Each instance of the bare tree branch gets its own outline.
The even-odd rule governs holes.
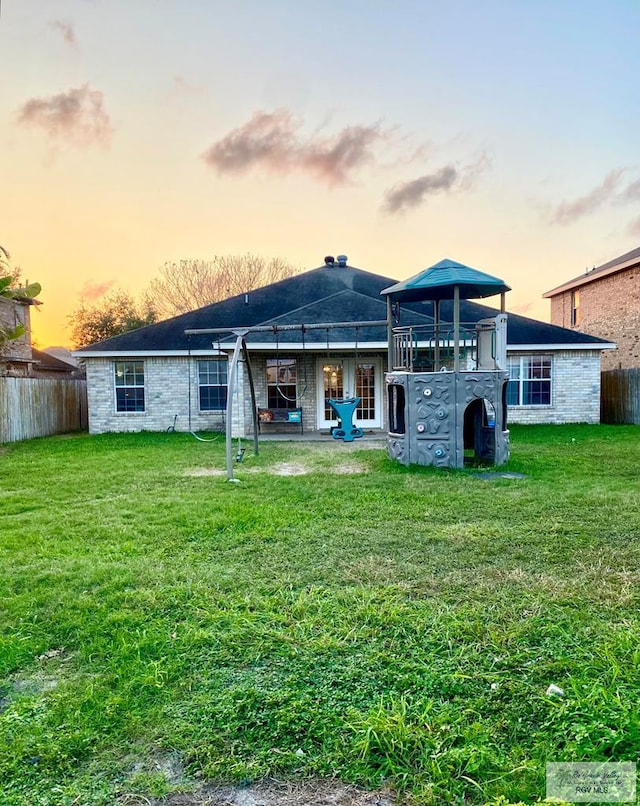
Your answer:
[[[217,256],[210,260],[193,259],[176,262],[166,262],[160,270],[160,276],[152,280],[142,298],[158,313],[159,318],[169,318],[233,296],[245,293],[294,275],[301,270],[281,258],[267,258],[250,253],[242,255]]]

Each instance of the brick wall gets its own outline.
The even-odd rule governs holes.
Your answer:
[[[199,411],[197,359],[184,357],[144,357],[145,385],[145,412],[128,413],[116,412],[113,358],[86,359],[89,405],[89,433],[100,433],[112,431],[162,431],[173,425],[174,416],[178,415],[175,428],[179,431],[218,429],[224,426],[224,413]],[[316,355],[308,353],[303,358],[299,358],[299,389],[307,388],[301,400],[305,429],[314,430],[316,422]],[[234,437],[252,433],[251,399],[244,365],[241,361],[238,366],[238,382],[232,409]],[[266,356],[257,355],[250,358],[258,407],[267,407]],[[238,398],[239,389],[247,392]],[[288,432],[294,428],[285,426]]]
[[[30,306],[26,303],[0,296],[0,327],[12,330],[19,325],[24,325],[26,330],[24,335],[16,339],[6,341],[0,345],[0,355],[8,360],[13,359],[29,361],[32,357],[30,314]]]
[[[175,357],[155,357],[130,360],[143,360],[145,376],[145,412],[116,412],[114,377],[114,360],[109,358],[91,358],[86,361],[90,433],[149,430],[162,432],[172,425],[177,414],[175,428],[179,431],[221,429],[224,421],[223,414],[216,412],[199,412],[197,365],[196,359],[179,356]]]
[[[571,291],[566,291],[551,299],[551,324],[578,330],[614,342],[618,345],[618,349],[605,351],[602,355],[602,370],[640,367],[640,267],[636,266],[585,284],[578,289],[580,293],[579,320],[575,329],[571,325]]]
[[[221,429],[224,425],[224,412],[199,412],[199,400],[197,366],[198,358],[180,356],[128,359],[143,361],[145,377],[145,412],[116,412],[114,377],[114,358],[86,358],[90,433],[149,430],[162,432],[172,425],[176,414],[175,428],[179,431]],[[296,355],[298,363],[298,388],[301,394],[304,431],[313,431],[317,426],[318,361],[326,360],[323,354],[308,352]],[[244,365],[241,361],[238,367],[238,384],[234,390],[233,421],[233,436],[243,436],[252,432],[253,425],[249,387]],[[254,354],[250,359],[258,408],[267,406],[266,354]],[[381,404],[383,417],[385,413],[384,381],[381,376],[382,391]],[[283,425],[280,430],[295,434],[294,426]],[[336,361],[349,356],[332,354],[331,360]],[[269,426],[270,431],[278,430],[276,426]],[[245,390],[239,399],[239,390]],[[283,351],[281,357],[287,357]]]
[[[600,423],[600,351],[569,351],[551,352],[552,358],[552,404],[548,406],[510,406],[508,410],[508,421],[512,423],[532,424],[543,423],[552,423],[556,424],[573,422]],[[521,354],[510,349],[509,356],[516,356]]]
[[[116,413],[113,358],[92,358],[86,360],[90,433],[149,430],[163,431],[172,426],[177,415],[175,426],[178,431],[221,430],[224,426],[224,412],[199,412],[197,359],[180,356],[145,358],[145,413]],[[509,421],[515,423],[599,422],[600,408],[600,351],[562,351],[553,354],[552,406],[509,407]],[[299,390],[307,387],[301,401],[304,431],[316,430],[317,419],[318,359],[324,360],[321,354],[308,352],[299,359]],[[233,436],[243,436],[252,432],[251,404],[244,365],[240,362],[238,386],[232,393],[238,395],[238,390],[246,389],[241,402],[236,396],[233,408]],[[266,356],[254,355],[251,360],[258,407],[267,406],[266,369]],[[386,390],[383,383],[381,403],[384,422],[386,420]],[[294,426],[284,426],[287,431],[294,432]],[[339,356],[333,354],[331,360],[339,360]],[[519,354],[510,350],[509,355]]]

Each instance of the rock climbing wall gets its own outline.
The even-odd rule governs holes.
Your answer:
[[[421,373],[399,372],[387,373],[390,431],[388,437],[388,455],[404,464],[460,468],[464,466],[465,430],[465,412],[467,412],[467,429],[474,429],[475,456],[489,463],[504,464],[509,458],[509,438],[503,401],[503,387],[509,377],[505,371],[483,371]],[[401,394],[392,387],[398,387],[403,390]]]

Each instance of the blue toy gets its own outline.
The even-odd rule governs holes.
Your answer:
[[[334,411],[338,420],[338,425],[331,428],[331,434],[334,439],[339,439],[345,442],[350,442],[357,438],[363,437],[364,433],[363,429],[354,425],[353,420],[355,411],[361,402],[361,397],[353,397],[342,399],[329,399],[328,403]]]

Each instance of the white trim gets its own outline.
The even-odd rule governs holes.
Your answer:
[[[574,343],[566,344],[507,344],[507,352],[534,352],[539,351],[543,352],[554,351],[578,351],[583,350],[598,351],[617,348],[616,343],[606,342],[598,344],[589,343],[581,344]]]
[[[72,356],[77,359],[92,358],[108,358],[113,359],[167,357],[211,356],[224,355],[233,351],[233,345],[229,345],[228,349],[192,350],[177,350],[113,351],[71,352]]]
[[[532,355],[530,353],[517,356],[511,356],[512,361],[517,361],[519,365],[518,373],[518,377],[512,378],[509,374],[508,383],[516,383],[518,390],[518,399],[522,399],[525,386],[525,384],[535,382],[548,382],[549,386],[549,396],[550,402],[541,404],[531,403],[523,403],[507,404],[509,408],[519,409],[528,408],[535,410],[542,408],[554,409],[556,361],[554,355],[546,355],[549,359],[549,378],[531,378],[523,376],[524,361]],[[510,373],[510,368],[507,364],[507,369]]]
[[[227,390],[226,398],[228,398],[229,390],[228,378],[229,372],[229,359],[226,354],[223,356],[213,356],[201,357],[195,362],[194,371],[197,394],[198,415],[204,415],[215,414],[219,415],[225,413],[227,405],[226,400],[222,407],[213,409],[209,408],[205,409],[201,408],[201,388],[215,388],[219,389],[223,388]],[[211,383],[203,384],[200,381],[200,370],[199,365],[200,361],[205,362],[218,360],[219,362],[226,361],[227,365],[225,373],[227,382],[215,384]]]
[[[113,395],[114,413],[116,416],[127,415],[146,415],[147,411],[147,373],[144,361],[130,361],[126,360],[113,360],[111,368],[113,383]],[[130,363],[134,364],[141,362],[142,366],[143,384],[126,384],[119,385],[116,383],[117,375],[117,365]],[[140,389],[141,387],[143,391],[143,406],[142,410],[122,410],[118,408],[118,389]]]
[[[382,350],[387,351],[387,342],[357,342],[335,342],[330,341],[328,346],[330,351],[340,351],[348,350],[362,352],[367,351]],[[277,347],[278,352],[288,351],[293,352],[321,353],[327,351],[327,341],[311,342],[307,341],[303,347],[301,342],[296,342],[290,343],[279,341]],[[267,342],[261,343],[247,342],[249,353],[255,350],[266,351],[271,351],[275,358],[276,346],[275,342]]]
[[[72,356],[77,359],[92,358],[108,358],[114,360],[132,358],[175,357],[192,357],[226,355],[234,350],[232,345],[225,346],[221,345],[221,349],[198,350],[112,351],[72,352]],[[597,344],[589,343],[581,344],[577,343],[559,344],[507,344],[507,351],[528,351],[591,350],[595,351],[617,349],[617,344],[610,342],[603,342]],[[279,342],[277,351],[316,352],[322,352],[327,351],[327,344],[320,342],[307,342],[304,347],[300,342],[287,343]],[[358,352],[382,350],[387,351],[387,341],[382,342],[358,342],[357,347]],[[329,351],[351,350],[356,351],[356,342],[333,342],[329,341]],[[265,343],[248,343],[248,350],[275,351],[276,347],[274,341]],[[428,346],[428,342],[419,342],[417,346]]]

